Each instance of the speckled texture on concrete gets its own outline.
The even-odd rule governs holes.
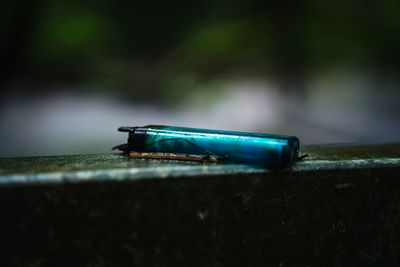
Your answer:
[[[139,160],[130,160],[119,154],[9,159],[0,159],[0,208],[1,266],[267,266],[397,266],[400,255],[400,145],[381,146],[309,147],[302,149],[310,154],[309,159],[296,165],[292,170],[272,171],[246,165],[221,165]]]
[[[201,175],[213,175],[267,173],[272,171],[261,167],[239,164],[213,164],[176,161],[133,159],[118,153],[104,154],[80,155],[24,158],[10,158],[0,159],[0,184],[25,184],[82,182],[113,181],[175,177],[191,177]],[[303,147],[302,151],[310,154],[307,159],[299,162],[290,169],[284,171],[297,172],[314,170],[347,169],[390,167],[400,166],[400,145],[393,145],[367,146],[315,146]]]

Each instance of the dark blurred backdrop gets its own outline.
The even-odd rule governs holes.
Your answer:
[[[59,154],[107,152],[112,146],[123,142],[126,136],[117,132],[116,128],[121,125],[162,124],[290,134],[299,136],[305,144],[346,142],[361,143],[400,141],[400,79],[399,75],[400,45],[400,2],[396,0],[367,1],[363,0],[309,1],[213,0],[202,1],[54,0],[15,0],[1,2],[0,45],[1,94],[0,111],[0,157]]]

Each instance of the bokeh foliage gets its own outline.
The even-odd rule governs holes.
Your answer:
[[[342,64],[367,65],[394,68],[398,68],[400,40],[400,2],[393,0],[371,1],[319,1],[315,0],[301,1],[222,0],[212,1],[175,1],[79,0],[17,0],[2,2],[0,29],[3,83],[14,79],[41,82],[56,81],[62,83],[76,82],[97,87],[102,87],[117,93],[123,90],[132,96],[153,97],[180,78],[176,76],[201,78],[233,72],[238,69],[253,71],[266,71],[278,79],[290,79],[292,72],[298,76],[318,68]]]

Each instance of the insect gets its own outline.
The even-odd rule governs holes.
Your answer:
[[[150,125],[141,127],[119,127],[120,132],[129,132],[128,143],[114,147],[114,149],[118,149],[134,156],[147,158],[192,160],[197,161],[207,161],[212,158],[214,162],[221,161],[261,165],[273,168],[280,168],[289,167],[297,161],[305,157],[307,155],[299,156],[299,139],[294,136],[276,135],[268,134],[205,129],[155,125]]]

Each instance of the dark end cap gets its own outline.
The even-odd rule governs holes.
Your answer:
[[[123,132],[129,132],[129,133],[133,132],[138,128],[140,127],[132,127],[126,126],[122,126],[118,128],[118,131]]]

